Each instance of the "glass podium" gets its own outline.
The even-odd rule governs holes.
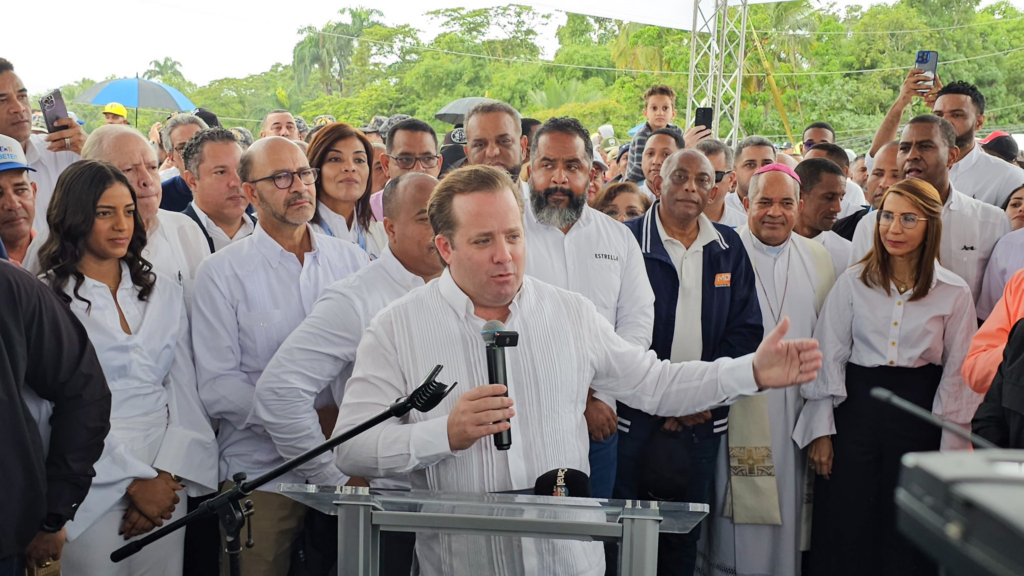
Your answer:
[[[619,574],[623,576],[656,576],[659,533],[688,533],[709,513],[708,504],[614,500],[510,494],[491,494],[385,490],[348,487],[282,484],[278,488],[279,493],[325,514],[337,516],[339,525],[338,574],[348,576],[377,576],[380,531],[417,532],[589,541],[620,542]]]

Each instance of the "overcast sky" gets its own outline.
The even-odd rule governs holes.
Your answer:
[[[4,22],[25,22],[19,30],[8,24],[0,38],[0,57],[10,59],[31,93],[36,94],[82,78],[102,79],[112,75],[127,77],[144,73],[151,61],[170,56],[182,63],[181,70],[188,79],[200,85],[225,77],[240,77],[265,71],[276,62],[290,63],[293,48],[300,38],[296,30],[307,25],[319,26],[337,17],[337,10],[344,5],[374,7],[384,11],[386,24],[412,24],[431,38],[438,31],[423,14],[428,11],[453,6],[476,8],[509,3],[491,0],[393,0],[377,3],[366,1],[343,3],[325,0],[124,0],[99,4],[86,1],[54,0],[37,4],[21,1],[3,7]],[[555,30],[565,17],[557,14],[546,29],[539,31],[548,58],[556,45]],[[534,5],[566,5],[562,0],[541,0]],[[838,0],[837,5],[874,3]],[[587,0],[580,5],[598,4],[603,0]],[[690,0],[669,0],[689,7]],[[1013,4],[1024,8],[1024,0],[1012,0]]]

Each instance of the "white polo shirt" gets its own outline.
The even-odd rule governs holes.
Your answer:
[[[670,358],[671,363],[701,360],[703,348],[701,322],[702,324],[702,296],[703,250],[706,245],[719,240],[719,236],[710,220],[702,213],[698,218],[698,235],[689,248],[667,234],[661,221],[659,204],[658,213],[654,215],[659,235],[679,277],[679,289],[676,307],[676,316]]]
[[[642,253],[634,236],[622,223],[586,205],[577,221],[567,233],[537,221],[529,204],[524,216],[527,242],[526,274],[563,289],[581,294],[595,305],[600,315],[610,322],[618,335],[628,342],[648,349],[652,343],[654,314],[654,294],[647,275]],[[614,408],[614,401],[600,397],[602,401]]]

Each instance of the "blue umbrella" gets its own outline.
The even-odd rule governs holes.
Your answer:
[[[117,102],[128,108],[160,109],[178,111],[187,111],[197,108],[188,98],[175,88],[167,85],[138,78],[125,78],[105,81],[95,84],[85,91],[73,102],[96,105],[105,105],[112,102]]]
[[[627,131],[627,134],[631,136],[635,136],[638,131],[647,123],[645,122],[644,122]]]

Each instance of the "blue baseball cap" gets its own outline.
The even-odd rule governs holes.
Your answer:
[[[17,170],[25,170],[36,171],[29,166],[21,144],[12,138],[4,135],[0,135],[0,171]]]

